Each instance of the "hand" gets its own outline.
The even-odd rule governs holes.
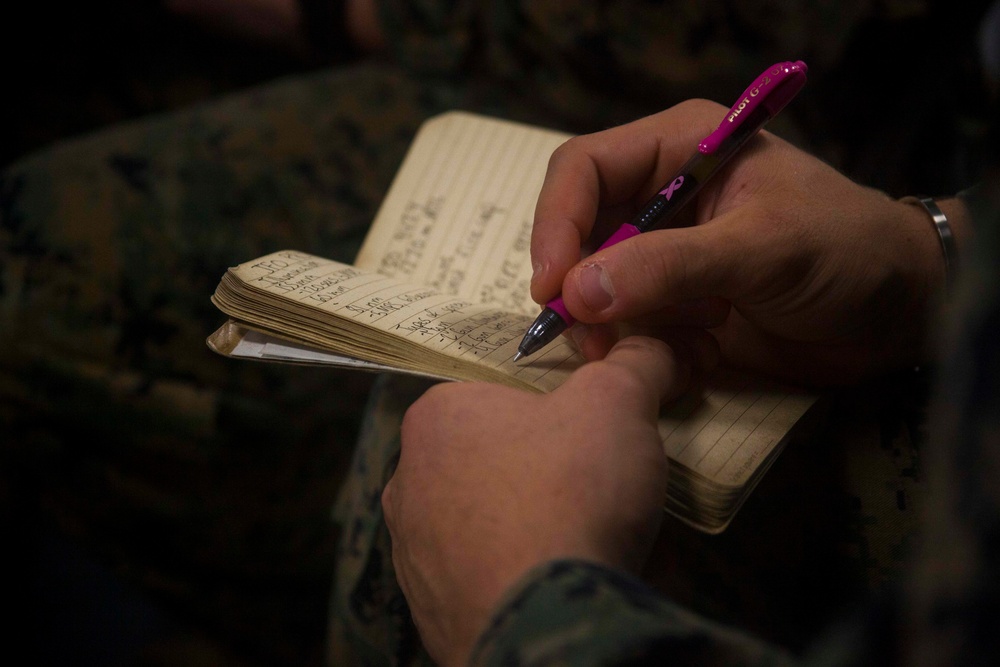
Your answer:
[[[381,499],[392,540],[392,556],[397,576],[427,650],[441,665],[464,662],[503,593],[531,568],[561,557],[581,558],[636,572],[643,565],[661,520],[666,487],[666,462],[656,424],[660,402],[677,397],[687,385],[690,367],[667,346],[656,339],[634,337],[619,342],[602,361],[584,365],[560,387],[548,395],[530,394],[497,385],[461,383],[437,384],[410,407],[402,424],[402,447],[398,466]]]
[[[610,324],[627,324],[629,330],[652,334],[678,325],[712,330],[725,358],[732,363],[810,385],[844,383],[922,360],[925,317],[944,276],[943,258],[936,234],[924,211],[854,183],[828,165],[763,131],[704,187],[684,220],[688,227],[649,232],[582,259],[579,249],[590,235],[623,223],[676,172],[702,139],[718,125],[727,109],[711,102],[694,100],[627,125],[570,140],[553,154],[536,209],[532,241],[533,275],[532,296],[542,304],[561,291],[568,309],[580,322],[594,324],[572,332],[587,358],[601,358],[617,336]],[[954,227],[961,227],[962,209],[957,200],[948,203]]]

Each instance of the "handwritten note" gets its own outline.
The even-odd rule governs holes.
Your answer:
[[[489,118],[475,118],[475,122],[452,122],[464,114],[453,113],[434,118],[414,143],[357,258],[354,265],[424,285],[483,304],[495,304],[508,311],[537,315],[539,307],[530,299],[529,288],[531,273],[529,246],[535,204],[550,155],[570,135]]]
[[[241,289],[275,297],[271,302],[280,308],[288,302],[299,306],[285,314],[284,328],[305,340],[320,342],[343,353],[404,364],[426,352],[496,370],[545,392],[557,387],[582,360],[569,345],[562,341],[545,350],[538,364],[525,365],[512,362],[519,342],[532,317],[478,303],[426,286],[421,286],[297,251],[280,251],[229,270],[214,298],[221,309],[252,324],[267,326],[270,318],[257,315],[254,311],[239,308]],[[323,328],[314,325],[320,312],[334,315]],[[390,335],[366,339],[361,329]],[[323,333],[330,328],[334,336]]]

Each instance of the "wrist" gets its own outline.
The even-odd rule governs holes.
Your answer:
[[[936,252],[931,253],[937,259],[932,263],[937,266],[936,274],[940,285],[942,272],[945,295],[949,292],[958,272],[960,252],[958,239],[962,238],[962,243],[966,243],[968,235],[968,211],[964,202],[959,197],[941,198],[908,196],[900,199],[901,203],[907,204],[917,209],[923,214],[922,218],[926,229],[933,231],[937,242]],[[930,235],[926,230],[923,234],[925,240]]]
[[[947,218],[954,242],[954,248],[956,263],[960,267],[962,257],[968,254],[968,248],[971,241],[972,231],[971,215],[967,202],[960,196],[937,198],[936,203]]]
[[[905,365],[923,365],[936,356],[932,347],[933,337],[928,335],[927,327],[933,314],[947,305],[951,285],[959,268],[961,255],[970,242],[971,228],[970,216],[967,204],[958,197],[932,198],[928,206],[921,202],[924,197],[904,197],[896,201],[898,235],[892,238],[906,242],[896,247],[908,247],[910,251],[901,255],[900,273],[908,277],[910,308],[904,307],[898,335],[889,337],[890,354]],[[920,326],[907,326],[906,322],[920,322]]]

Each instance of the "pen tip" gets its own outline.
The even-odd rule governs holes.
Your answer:
[[[515,355],[513,359],[513,362],[518,362],[524,356],[519,350]]]

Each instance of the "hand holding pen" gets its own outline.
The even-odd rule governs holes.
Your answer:
[[[765,131],[708,181],[671,223],[611,245],[582,259],[580,249],[596,227],[615,221],[630,221],[649,199],[674,182],[697,143],[711,134],[729,114],[728,108],[703,100],[692,100],[629,124],[572,139],[553,154],[536,208],[532,238],[533,298],[543,304],[561,295],[567,311],[579,321],[570,332],[588,359],[602,358],[617,338],[619,326],[668,340],[677,350],[690,352],[696,363],[722,357],[733,363],[809,384],[844,383],[883,369],[918,362],[923,351],[921,323],[944,275],[938,238],[917,207],[901,204],[883,193],[852,182],[829,165]]]
[[[696,152],[680,169],[639,211],[628,224],[621,225],[598,250],[606,248],[638,235],[674,224],[678,214],[703,186],[730,158],[795,96],[805,83],[806,65],[800,61],[776,64],[760,75],[737,100],[719,126],[699,143]],[[532,354],[546,345],[576,322],[560,295],[549,301],[526,333],[520,345],[515,361]]]

